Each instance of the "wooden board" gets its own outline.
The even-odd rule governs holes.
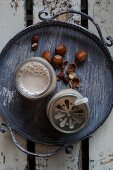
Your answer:
[[[64,151],[59,152],[57,155],[51,157],[44,159],[46,158],[36,158],[36,170],[54,170],[52,169],[57,170],[79,170],[83,169],[81,167],[81,143],[79,142],[77,143],[73,146],[71,146],[70,151],[72,150],[72,153],[70,154],[66,154],[66,152]],[[46,152],[51,149],[51,150],[55,147],[47,147],[49,148],[39,145],[41,146],[36,146],[36,151]]]
[[[51,14],[49,15],[53,15],[61,12],[71,8],[78,10],[80,10],[81,5],[80,7],[81,1],[79,0],[67,0],[69,1],[63,0],[42,0],[44,1],[40,0],[34,0],[33,15],[33,22],[34,24],[40,21],[38,17],[38,12],[42,10],[46,10]],[[80,15],[76,15],[76,16],[72,14],[71,15],[69,14],[65,14],[61,16],[58,19],[63,21],[67,21],[73,23],[78,22],[76,23],[80,23],[81,18]]]
[[[40,158],[36,158],[36,169],[39,170],[46,170],[44,169],[51,170],[65,170],[67,169],[76,170],[74,169],[79,170],[81,169],[81,142],[79,142],[75,144],[72,150],[72,154],[67,155],[65,152],[66,151],[61,152],[53,157],[48,158],[46,159]],[[38,22],[39,22],[38,13],[41,10],[45,9],[51,12],[49,13],[52,15],[72,7],[74,9],[80,10],[80,0],[75,0],[77,1],[71,0],[68,1],[64,0],[58,0],[60,1],[54,0],[49,1],[47,0],[43,0],[45,1],[39,0],[34,0],[33,17],[33,22],[34,24]],[[72,23],[76,23],[74,22],[80,23],[80,16],[76,16],[76,17],[72,15],[64,15],[62,16],[61,16],[57,19],[64,21],[68,21]],[[44,147],[42,146],[40,146],[40,150],[43,151],[44,149]],[[39,148],[37,145],[35,150],[39,150]]]
[[[92,134],[89,140],[89,170],[112,170],[113,168],[113,135],[112,131],[113,127],[113,110],[110,115],[106,121],[96,132]],[[105,37],[109,35],[113,37],[113,18],[112,20],[113,12],[113,1],[111,0],[89,0],[88,11],[89,15],[95,19],[95,20],[101,27],[104,38]],[[89,26],[90,30],[97,34],[97,33],[94,27],[89,22]],[[109,49],[111,52],[112,55],[113,53],[113,47],[109,48]]]
[[[25,17],[24,2],[26,1],[22,0],[0,0],[0,39],[1,37],[0,46],[0,52],[10,38],[20,31],[25,27],[25,23],[24,19]],[[27,156],[19,150],[16,147],[12,141],[10,134],[7,132],[4,134],[0,134],[0,170],[13,170],[17,169],[18,170],[22,169],[23,170],[26,168],[27,162]],[[27,142],[18,135],[17,136],[19,142],[25,147]],[[2,122],[4,121],[1,116],[0,117],[0,123],[4,123]],[[6,96],[7,98],[7,94],[5,94]]]

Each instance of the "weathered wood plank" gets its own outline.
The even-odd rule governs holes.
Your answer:
[[[27,158],[26,154],[25,154],[16,148],[16,147],[12,141],[12,139],[9,132],[4,133],[6,134],[0,134],[0,170],[19,170],[21,169],[26,170],[27,164]],[[16,134],[16,137],[20,144],[24,147],[26,147],[25,139],[24,141],[22,138],[22,137]],[[0,123],[4,122],[2,121],[4,120],[0,119]]]
[[[64,151],[59,152],[58,154],[48,158],[36,158],[36,170],[54,170],[52,169],[57,170],[79,170],[83,169],[81,167],[82,162],[81,164],[81,143],[79,142],[75,144],[70,150],[72,149],[72,153],[70,154],[66,154],[66,152]],[[56,147],[48,147],[47,149],[47,146],[43,146],[39,145],[41,146],[36,146],[36,151],[40,151],[44,153],[44,152],[48,153],[47,152],[54,149]]]
[[[106,169],[112,170],[113,168],[113,135],[112,131],[113,127],[113,110],[110,115],[106,121],[96,132],[91,135],[89,142],[89,170],[108,170]],[[89,0],[88,11],[90,16],[92,16],[101,27],[104,37],[106,37],[109,35],[113,37],[113,18],[112,20],[113,12],[113,1],[111,0]],[[93,25],[89,23],[89,26],[90,30],[97,34],[96,30]],[[113,47],[109,48],[109,49],[111,52],[112,55],[113,53]]]
[[[25,0],[0,0],[0,35],[1,39],[0,44],[0,52],[1,50],[8,41],[13,36],[20,31],[25,27],[25,13],[24,4]]]
[[[67,0],[69,1],[63,0],[34,0],[33,16],[33,22],[34,24],[40,21],[38,17],[38,12],[44,9],[48,11],[51,14],[49,15],[53,15],[59,13],[63,11],[65,11],[70,8],[71,8],[75,9],[80,10],[80,2],[82,1],[78,0]],[[59,20],[66,21],[68,20],[69,22],[74,23],[77,21],[79,24],[80,22],[81,17],[78,15],[77,14],[75,18],[75,15],[71,15],[67,14],[68,15],[63,15],[58,18]]]
[[[25,27],[25,12],[24,5],[25,1],[23,0],[0,0],[0,40],[1,38],[0,45],[0,52],[2,49],[9,40],[13,36],[20,31]],[[18,170],[22,169],[22,170],[26,169],[27,161],[27,156],[19,150],[16,147],[12,141],[10,134],[7,132],[4,134],[0,134],[0,170]],[[26,141],[23,139],[18,135],[17,134],[17,138],[24,147],[26,146]],[[0,125],[3,121],[4,122],[3,118],[0,115]]]
[[[74,169],[79,170],[81,169],[81,142],[79,142],[75,144],[73,148],[72,154],[67,155],[65,152],[66,151],[63,151],[52,157],[46,159],[42,158],[36,158],[36,170],[46,170],[44,169],[51,170],[65,170],[67,169],[76,170]],[[72,8],[75,9],[80,10],[80,0],[75,0],[77,1],[71,0],[67,0],[69,1],[63,0],[34,0],[33,15],[33,22],[34,24],[40,21],[38,17],[38,12],[41,10],[45,9],[49,11],[51,15],[53,15],[60,12],[64,10],[64,11],[68,9],[68,8]],[[67,21],[73,23],[77,22],[80,23],[81,17],[77,15],[76,16],[67,14],[67,15],[60,16],[58,19],[63,21]],[[40,146],[41,153],[42,151],[43,153],[44,147],[42,146]],[[36,147],[36,151],[40,149],[39,148],[37,145]],[[50,148],[49,146],[48,149]]]

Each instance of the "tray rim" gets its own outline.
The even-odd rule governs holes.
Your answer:
[[[106,46],[102,43],[101,39],[98,38],[95,34],[83,27],[79,25],[75,24],[75,25],[69,23],[58,21],[54,21],[54,20],[52,21],[44,22],[40,22],[34,25],[32,25],[22,30],[11,38],[6,45],[5,45],[0,54],[0,62],[3,55],[8,48],[10,48],[10,44],[11,46],[17,39],[30,31],[35,30],[33,29],[38,28],[51,25],[52,27],[52,25],[68,27],[72,29],[78,30],[84,33],[92,39],[96,41],[96,42],[102,49],[105,53],[108,58],[108,59],[113,65],[113,59],[111,55],[111,54]],[[68,141],[61,142],[55,141],[50,142],[46,142],[42,140],[40,141],[37,139],[35,139],[27,134],[23,132],[11,122],[4,112],[1,113],[7,124],[19,134],[23,136],[26,139],[28,139],[36,143],[38,143],[46,145],[64,145],[68,143],[68,144],[70,143],[71,144],[84,139],[90,136],[97,128],[103,124],[111,112],[113,106],[113,102],[110,108],[109,106],[109,108],[107,113],[104,117],[94,129],[89,131],[85,136],[81,138],[79,136],[79,138],[75,140],[74,138]],[[111,70],[113,70],[112,67]]]

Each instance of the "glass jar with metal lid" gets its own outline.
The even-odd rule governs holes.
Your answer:
[[[16,68],[14,77],[15,79],[15,85],[20,94],[25,97],[29,99],[34,100],[46,97],[48,95],[55,89],[56,85],[56,76],[55,72],[53,68],[49,63],[49,62],[44,59],[40,57],[33,57],[26,60],[22,63]]]
[[[85,98],[78,92],[72,89],[64,89],[66,90],[62,90],[54,95],[50,100],[47,106],[47,115],[50,121],[54,128],[61,132],[69,134],[72,133],[74,133],[82,129],[86,124],[88,120],[89,115],[89,111],[88,100],[85,96]]]

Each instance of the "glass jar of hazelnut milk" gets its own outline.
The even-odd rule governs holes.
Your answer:
[[[52,66],[44,59],[40,57],[34,57],[30,58],[25,61],[16,68],[15,75],[15,84],[17,89],[21,95],[29,99],[34,100],[42,98],[47,96],[48,95],[55,89],[56,85],[56,77],[55,72]]]

